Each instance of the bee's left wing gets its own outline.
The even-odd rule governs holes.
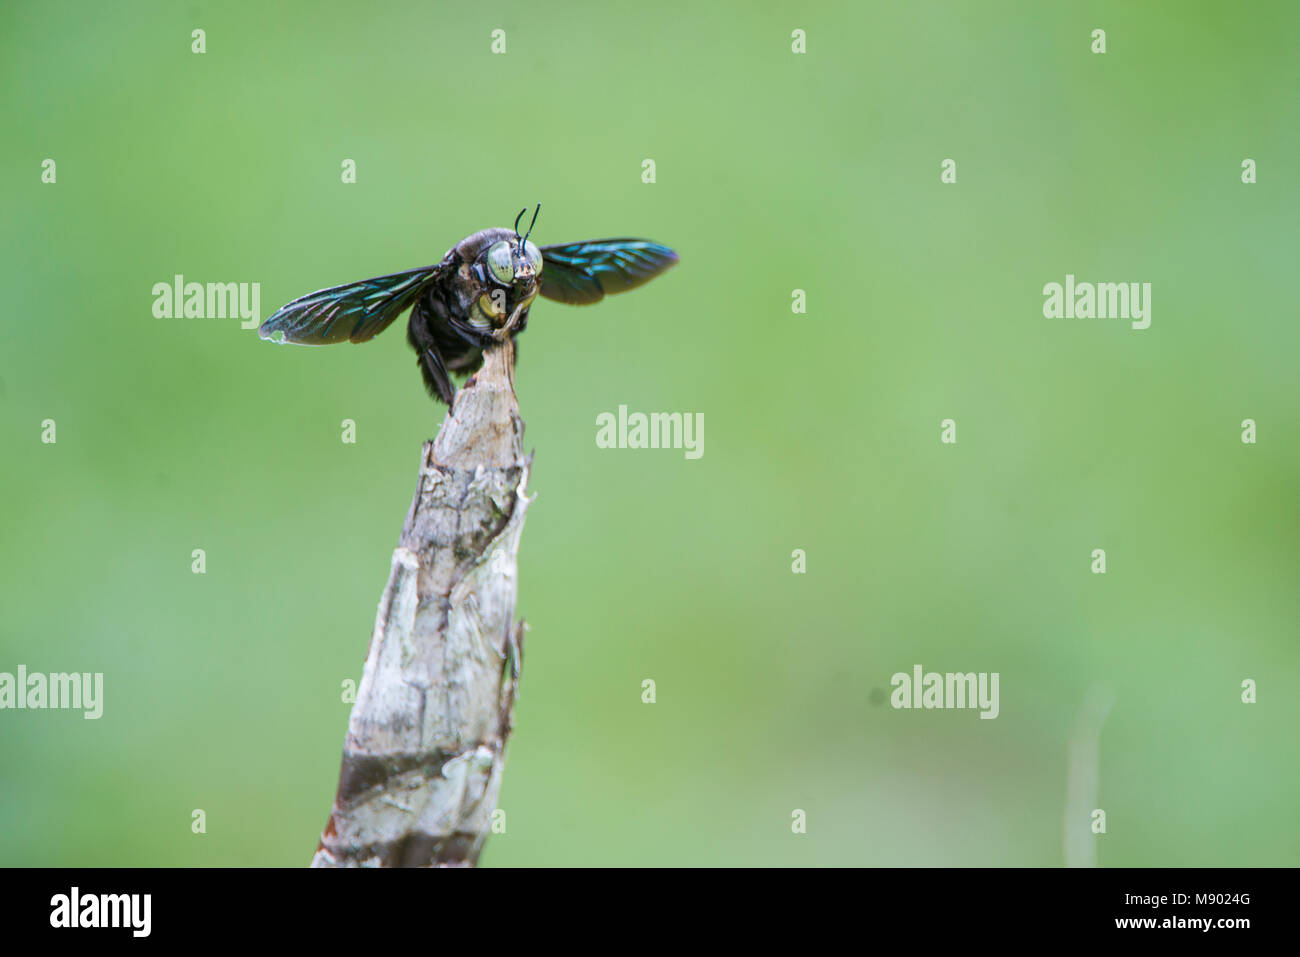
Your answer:
[[[546,298],[570,304],[591,304],[608,295],[635,289],[680,261],[678,255],[668,247],[644,239],[616,238],[540,247],[544,262],[540,278],[540,294]]]
[[[325,289],[301,297],[280,308],[259,327],[260,338],[279,342],[318,345],[347,341],[357,343],[367,341],[382,331],[414,302],[423,291],[450,268],[448,260],[439,264]]]

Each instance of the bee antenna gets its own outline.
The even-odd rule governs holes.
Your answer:
[[[521,246],[527,241],[531,234],[534,225],[540,211],[540,202],[536,208],[529,227],[528,231],[525,235],[521,244]]]
[[[522,241],[518,232],[518,225],[526,211],[526,207],[520,211],[515,221],[514,228],[514,232],[517,240],[522,242]]]

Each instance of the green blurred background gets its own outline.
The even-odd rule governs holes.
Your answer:
[[[1297,865],[1300,418],[1295,397],[1298,110],[1296,4],[819,4],[788,12],[743,5],[293,3],[5,4],[1,13],[5,326],[0,356],[0,670],[104,671],[106,713],[0,711],[0,864],[306,865],[328,814],[349,710],[339,684],[357,678],[425,439],[440,425],[399,326],[363,347],[273,348],[234,320],[154,319],[151,286],[172,280],[261,282],[262,313],[316,288],[434,262],[461,237],[540,201],[539,243],[639,234],[674,246],[682,264],[643,290],[582,310],[540,301],[523,338],[517,384],[535,464],[518,608],[531,627],[502,800],[509,830],[488,840],[484,864],[1060,865],[1068,740],[1087,689],[1105,685],[1115,700],[1100,741],[1101,865]],[[893,672],[999,671],[1002,713],[896,711],[880,701]],[[705,455],[596,448],[594,417],[618,408],[705,413]],[[1079,280],[1152,282],[1153,325],[1043,318],[1043,284]],[[939,443],[941,419],[957,420],[958,444]],[[791,315],[794,288],[808,291],[808,315]],[[1244,678],[1259,682],[1259,703],[1240,703]],[[957,160],[957,185],[939,183],[944,158]],[[807,30],[808,54],[791,54],[792,29]],[[1258,421],[1258,445],[1240,442],[1245,417]],[[1108,574],[1088,571],[1096,547],[1107,549]],[[1092,29],[1107,30],[1107,54],[1090,53]],[[207,834],[191,834],[191,809],[207,811]],[[1258,162],[1258,184],[1240,183],[1245,157]],[[39,441],[44,418],[57,420],[57,445]],[[45,157],[57,160],[57,184],[39,182]],[[207,574],[191,574],[192,549],[206,549]],[[807,550],[807,574],[791,574],[792,550]],[[344,158],[357,161],[357,184],[339,182]],[[340,442],[342,419],[357,421],[357,444]],[[642,679],[657,681],[657,704],[641,703]],[[206,30],[207,53],[191,54],[192,29]],[[495,28],[507,31],[507,54],[489,52]],[[807,811],[807,834],[791,833],[793,809]],[[657,183],[640,182],[644,158],[657,161]]]

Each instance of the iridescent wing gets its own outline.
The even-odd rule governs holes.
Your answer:
[[[541,247],[544,264],[541,274],[540,293],[546,298],[570,304],[588,304],[597,302],[607,294],[621,293],[640,286],[678,262],[679,257],[671,248],[646,240],[626,238],[617,238]]]
[[[436,265],[324,289],[299,298],[282,307],[259,327],[260,338],[279,342],[318,345],[347,341],[357,343],[367,341],[382,331],[415,302],[419,295],[449,267],[445,261]]]

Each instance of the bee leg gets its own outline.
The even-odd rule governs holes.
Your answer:
[[[454,402],[455,390],[441,356],[435,346],[431,344],[420,353],[420,368],[427,388],[431,395],[441,400],[450,407]]]
[[[465,383],[466,387],[474,385],[476,373],[483,367],[483,351],[478,349],[468,352],[456,362],[456,374],[465,374],[469,377]]]
[[[416,303],[408,323],[407,332],[408,342],[416,353],[423,380],[430,395],[451,407],[455,392],[434,333],[434,324],[424,300]]]

